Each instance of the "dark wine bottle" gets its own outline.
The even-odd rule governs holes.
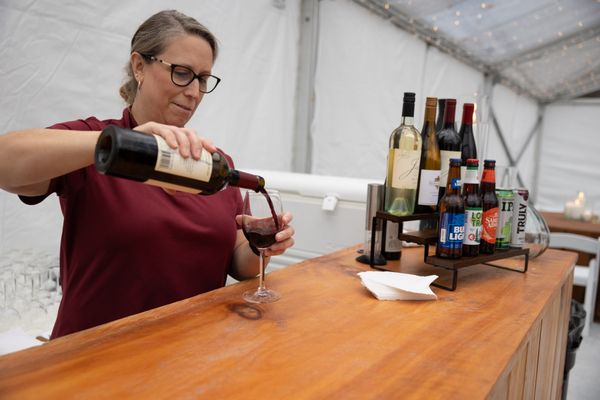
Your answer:
[[[465,103],[463,106],[462,122],[459,134],[462,143],[461,148],[461,158],[462,162],[461,171],[461,179],[464,179],[466,171],[466,163],[468,159],[477,159],[477,150],[473,132],[473,123],[474,103]]]
[[[100,173],[175,190],[206,195],[214,194],[228,185],[241,187],[259,192],[264,190],[265,182],[262,177],[250,174],[230,168],[225,156],[218,151],[212,154],[203,149],[199,161],[192,158],[184,159],[177,149],[171,149],[166,143],[162,137],[141,133],[136,131],[109,125],[101,133],[98,139],[95,150],[95,167]]]
[[[448,179],[448,172],[450,163],[450,159],[456,158],[460,159],[461,155],[461,139],[455,127],[455,117],[456,99],[446,99],[445,103],[444,122],[444,128],[437,133],[438,144],[440,149],[441,161],[440,186],[439,197],[440,200],[445,192]]]
[[[446,99],[438,99],[438,109],[437,118],[435,126],[436,133],[442,130],[444,126],[444,119],[445,107]]]

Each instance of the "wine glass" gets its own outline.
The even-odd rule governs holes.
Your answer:
[[[264,251],[276,242],[275,236],[282,228],[281,217],[283,213],[282,203],[279,192],[275,190],[268,190],[264,192],[255,192],[247,191],[244,198],[242,225],[243,232],[248,241],[259,250],[260,269],[259,280],[259,287],[255,290],[246,291],[243,295],[244,300],[251,303],[268,303],[277,301],[280,297],[279,293],[266,288],[264,282]]]

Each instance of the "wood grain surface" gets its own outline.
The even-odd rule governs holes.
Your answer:
[[[102,398],[237,399],[448,399],[518,398],[527,390],[535,393],[537,383],[523,374],[537,368],[532,356],[541,346],[541,319],[554,320],[555,351],[566,341],[565,308],[556,309],[571,281],[575,254],[551,249],[529,263],[529,271],[525,274],[480,265],[460,270],[457,292],[434,288],[438,301],[377,301],[361,284],[356,274],[370,268],[355,261],[357,246],[301,263],[267,275],[266,284],[282,293],[281,301],[266,305],[248,305],[241,300],[242,292],[256,286],[257,280],[247,281],[55,340],[41,346],[0,357],[0,399]],[[422,264],[422,248],[404,249],[396,270],[423,275],[445,271]],[[565,359],[560,353],[554,357],[553,372]],[[513,380],[528,389],[509,387]],[[522,262],[509,259],[508,265]]]

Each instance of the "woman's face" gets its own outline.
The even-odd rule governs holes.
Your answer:
[[[137,79],[141,79],[141,86],[137,93],[133,106],[132,106],[134,117],[139,124],[151,121],[182,127],[190,120],[203,97],[203,93],[199,89],[200,84],[196,78],[187,86],[183,87],[175,85],[171,79],[171,67],[158,61],[142,62],[138,54],[137,60],[132,57],[132,66]],[[171,64],[175,64],[188,67],[197,74],[210,74],[212,69],[213,61],[212,49],[206,40],[195,35],[184,34],[173,37],[163,53],[153,55],[159,59]]]

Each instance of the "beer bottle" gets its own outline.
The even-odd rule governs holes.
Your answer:
[[[439,206],[440,216],[438,234],[438,242],[436,248],[436,256],[446,258],[460,258],[462,254],[462,250],[464,235],[464,222],[465,214],[464,203],[460,188],[461,188],[460,176],[461,158],[454,158],[449,160],[449,169],[446,190]]]
[[[478,159],[468,159],[466,162],[466,170],[464,175],[463,188],[463,197],[465,208],[465,230],[462,254],[464,256],[477,256],[479,252],[482,218],[482,202],[477,175],[478,173]]]
[[[482,231],[480,245],[480,253],[489,254],[493,254],[495,249],[497,224],[498,220],[498,200],[495,189],[495,160],[485,160],[481,184],[482,200],[483,213],[482,218]]]

